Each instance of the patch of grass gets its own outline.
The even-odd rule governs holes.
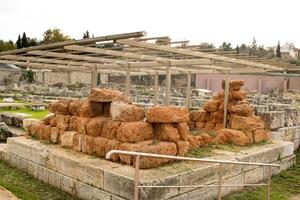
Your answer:
[[[43,118],[48,114],[48,110],[40,111],[34,111],[29,108],[21,108],[23,109],[12,110],[8,110],[4,112],[13,113],[24,113],[30,115],[31,115],[32,118],[39,119]]]
[[[281,173],[272,177],[271,190],[271,192],[270,199],[275,200],[287,200],[291,197],[295,195],[299,195],[300,193],[300,152],[299,149],[296,153],[295,151],[296,157],[296,165]],[[252,188],[248,188],[242,191],[237,192],[230,195],[224,198],[224,200],[241,200],[239,199],[248,200],[257,200],[264,199],[265,197],[266,191],[266,187],[253,188],[252,186]]]
[[[7,164],[0,160],[0,185],[10,191],[19,198],[26,200],[64,200],[77,200],[78,198],[72,196],[66,193],[48,185],[36,179],[32,176],[25,173],[17,169],[11,167]]]
[[[191,150],[187,153],[186,157],[190,157],[201,158],[208,157],[213,155],[213,151],[214,149],[213,145],[209,145],[205,147],[199,147]]]

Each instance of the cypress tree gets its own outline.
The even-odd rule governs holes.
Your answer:
[[[25,31],[24,33],[23,31],[22,42],[22,47],[28,47],[28,41],[26,35]]]
[[[22,48],[22,44],[20,35],[19,33],[18,38],[16,42],[17,49],[18,49]]]
[[[276,57],[281,58],[281,54],[280,45],[280,41],[278,41],[278,44],[276,50]]]

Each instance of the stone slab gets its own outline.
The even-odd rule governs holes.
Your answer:
[[[39,141],[24,137],[8,138],[7,152],[3,154],[9,155],[8,159],[10,164],[31,174],[35,177],[58,188],[84,199],[91,199],[91,195],[95,193],[99,193],[103,194],[102,199],[108,198],[117,199],[133,199],[134,171],[134,167],[112,162],[107,160],[80,153],[54,145],[45,144]],[[189,162],[176,162],[153,169],[140,170],[140,184],[145,185],[173,185],[214,184],[218,179],[218,164],[214,164]],[[270,163],[281,161],[284,166],[283,169],[290,166],[294,163],[286,160],[293,157],[294,144],[287,141],[274,140],[269,144],[258,146],[247,147],[238,153],[218,150],[217,154],[211,159],[221,159],[237,161],[244,161]],[[217,191],[213,188],[201,188],[195,189],[191,188],[183,189],[172,188],[172,189],[145,188],[140,190],[140,199],[197,199],[196,197],[200,195],[204,199],[211,199],[215,197]],[[262,180],[264,176],[259,168],[255,167],[231,165],[224,165],[224,183],[240,183],[246,179],[248,182],[258,182]],[[242,189],[240,187],[224,189],[224,195],[232,191]],[[252,176],[256,174],[260,175],[255,180]],[[279,171],[273,171],[274,174]]]
[[[276,131],[272,131],[271,133],[271,137],[274,139],[282,140],[286,141],[290,141],[294,143],[294,151],[296,151],[300,146],[300,126],[292,126],[290,127],[286,127],[277,129]]]

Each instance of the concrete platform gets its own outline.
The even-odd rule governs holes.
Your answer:
[[[134,167],[116,163],[95,157],[79,153],[53,145],[44,144],[39,141],[22,137],[16,138],[9,138],[7,145],[0,146],[0,158],[5,160],[13,166],[23,170],[37,178],[56,187],[80,198],[85,199],[100,200],[133,199]],[[140,176],[141,184],[146,185],[172,185],[213,184],[217,182],[218,178],[218,164],[210,164],[190,162],[176,162],[153,169],[140,170]],[[280,169],[273,168],[272,173],[274,174],[286,169],[295,163],[294,148],[294,143],[286,141],[274,140],[269,144],[249,147],[237,153],[226,151],[216,150],[215,155],[211,158],[239,161],[259,162],[268,163],[277,163],[281,165]],[[204,188],[164,189],[151,188],[140,190],[141,199],[166,199],[179,200],[188,199],[192,200],[207,199],[213,199],[217,194],[217,188]],[[267,178],[267,169],[263,167],[228,165],[224,165],[224,184],[232,184],[257,183]],[[222,194],[225,195],[233,191],[242,189],[242,187],[230,187],[222,189]]]

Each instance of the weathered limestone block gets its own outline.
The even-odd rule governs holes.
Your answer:
[[[269,111],[283,111],[291,106],[290,105],[290,104],[273,103],[267,103],[269,104],[265,104],[269,107]]]
[[[239,91],[241,88],[245,83],[245,81],[241,80],[230,80],[229,83],[229,89],[235,91]],[[225,89],[225,80],[223,80],[222,83],[222,89]]]
[[[113,139],[116,138],[117,133],[118,129],[121,124],[121,122],[119,122],[108,119],[104,122],[101,136],[109,139]]]
[[[171,124],[155,124],[154,127],[155,137],[156,137],[160,140],[166,141],[177,142],[180,140],[180,136],[178,130]]]
[[[258,115],[260,113],[266,112],[269,111],[269,107],[265,105],[252,105],[254,109],[255,114]]]
[[[186,156],[184,155],[188,152],[190,144],[188,141],[180,141],[176,143],[177,147],[177,156],[183,156],[181,157]]]
[[[285,110],[285,126],[289,127],[290,126],[296,126],[300,125],[300,109],[292,108],[288,108],[286,109]]]
[[[84,102],[85,101],[79,100],[74,100],[70,102],[69,107],[69,112],[73,115],[77,116],[79,115],[79,111],[81,107]]]
[[[230,129],[222,129],[218,131],[217,131],[214,139],[216,143],[221,144],[231,143],[238,146],[243,146],[247,145],[251,143],[251,140],[246,136],[244,132],[236,130]]]
[[[113,102],[111,105],[110,110],[111,116],[113,120],[117,121],[126,122],[139,121],[144,119],[145,115],[144,109],[138,106],[124,103],[122,102]]]
[[[197,122],[206,122],[208,120],[209,116],[206,111],[202,110],[197,110],[199,111],[195,111],[190,113],[190,119]]]
[[[69,127],[71,131],[78,131],[78,116],[71,116],[70,121]]]
[[[218,111],[218,107],[220,106],[221,102],[216,100],[210,100],[212,101],[209,101],[205,103],[204,102],[203,109],[208,112],[213,112]]]
[[[73,150],[78,151],[76,152],[80,152],[82,151],[83,139],[85,135],[83,134],[77,134],[74,136],[73,143]]]
[[[121,101],[129,103],[131,103],[131,101],[128,96],[127,96],[123,93],[119,91],[116,91],[108,89],[93,88],[92,90],[91,88],[91,92],[88,98],[89,98],[90,101],[99,102],[106,102]]]
[[[94,138],[93,136],[85,135],[83,136],[82,145],[82,149],[81,149],[83,153],[86,153],[92,155],[94,152]]]
[[[49,103],[48,107],[48,111],[52,113],[56,113],[57,109],[57,107],[58,103],[56,102],[53,102]]]
[[[119,150],[119,148],[121,144],[122,143],[116,140],[110,139],[112,140],[108,140],[105,147],[105,153],[106,155],[109,151],[114,150]],[[119,156],[118,154],[114,154],[111,156],[111,160],[117,162],[115,161],[119,161]]]
[[[82,134],[86,134],[87,132],[87,125],[91,119],[91,118],[82,117],[78,117],[77,119],[77,123],[78,127],[77,126],[78,133]]]
[[[252,131],[258,129],[264,129],[265,124],[264,123],[260,117],[255,117],[257,116],[252,117],[248,117],[233,115],[231,115],[230,118],[230,127],[231,129],[240,130],[246,132]]]
[[[272,130],[276,130],[274,129],[280,128],[285,126],[285,112],[283,111],[270,111],[262,113],[260,115],[265,123],[267,129]]]
[[[56,127],[57,127],[62,130],[69,130],[70,126],[70,120],[71,116],[69,115],[56,114],[55,116],[56,120]]]
[[[229,94],[229,100],[232,101],[241,101],[245,100],[246,96],[246,92],[242,91],[230,91]]]
[[[28,118],[27,118],[23,120],[23,127],[26,131],[28,128],[28,126],[39,121],[38,119]]]
[[[254,143],[258,143],[264,141],[268,141],[266,140],[270,139],[270,137],[269,133],[265,130],[261,130],[263,129],[259,130],[255,130],[253,133],[253,135]]]
[[[250,117],[254,115],[254,111],[251,105],[247,104],[239,104],[235,105],[232,105],[231,109],[228,111],[232,114],[235,114],[236,115]]]
[[[2,123],[3,121],[6,125],[11,126],[13,125],[13,115],[8,113],[2,113],[1,116]]]
[[[43,121],[45,125],[50,125],[50,123],[51,119],[55,117],[55,114],[53,113],[51,113],[49,114],[42,119],[41,121]]]
[[[59,138],[60,134],[59,136],[60,131],[59,128],[55,127],[51,127],[50,130],[51,134],[50,139],[52,143],[58,143],[60,140],[60,136]]]
[[[179,123],[174,126],[177,128],[177,129],[180,136],[180,140],[186,141],[188,140],[189,132],[189,127],[187,123]]]
[[[156,106],[149,108],[147,111],[146,118],[147,116],[147,121],[153,123],[176,123],[185,122],[189,121],[189,114],[188,109],[184,108],[181,108],[173,106]]]
[[[108,118],[98,117],[94,118],[92,118],[88,123],[86,128],[87,130],[87,135],[93,136],[94,137],[101,136],[103,127],[103,125]]]
[[[62,114],[64,115],[68,115],[70,114],[69,109],[69,105],[71,101],[72,100],[61,100],[57,102],[56,105],[56,113]]]
[[[208,134],[204,133],[200,134],[202,135],[196,135],[198,136],[193,135],[189,135],[188,140],[189,144],[189,148],[192,149],[199,147],[208,145],[211,141],[211,138]]]
[[[106,149],[109,139],[102,137],[95,137],[94,139],[94,143],[93,150],[96,155],[100,157],[105,157],[106,153]]]
[[[72,131],[65,131],[61,136],[61,141],[60,145],[63,147],[68,148],[73,148],[73,144],[74,138],[77,133],[78,132]]]
[[[152,124],[145,122],[123,122],[118,129],[117,134],[117,139],[122,142],[133,143],[151,139],[154,137]]]
[[[151,140],[147,140],[149,141],[145,141],[138,143],[124,143],[120,145],[119,149],[121,150],[130,151],[134,151],[148,153],[161,154],[166,155],[170,155],[175,156],[177,153],[177,148],[175,143],[171,142],[161,142],[155,143]],[[155,158],[145,157],[141,157],[140,162],[140,168],[142,169],[146,169],[156,167],[162,164],[167,163],[171,161],[170,159]],[[121,162],[123,162],[129,165],[131,164],[135,165],[135,161],[134,157],[129,156],[125,155],[119,155]]]

